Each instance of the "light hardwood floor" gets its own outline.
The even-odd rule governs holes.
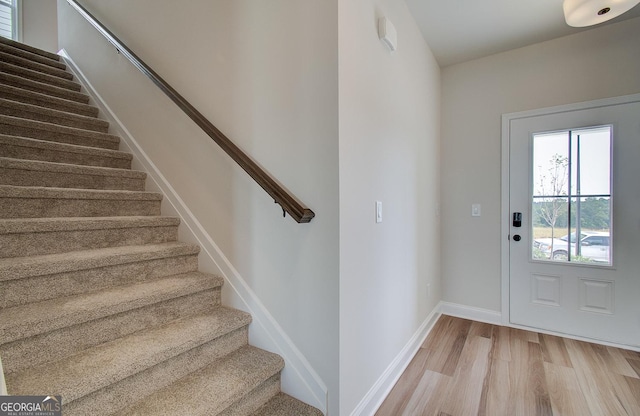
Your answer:
[[[463,416],[475,415],[496,416],[534,415],[593,416],[640,415],[640,353],[511,328],[491,325],[442,315],[420,349],[376,414],[377,416],[406,415]]]

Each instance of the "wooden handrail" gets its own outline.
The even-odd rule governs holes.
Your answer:
[[[209,136],[243,169],[282,207],[284,214],[288,213],[297,223],[308,223],[315,216],[314,212],[303,204],[259,166],[255,162],[209,121],[182,96],[165,81],[99,21],[81,5],[75,0],[66,0],[75,9],[124,56],[159,88],[179,107]]]

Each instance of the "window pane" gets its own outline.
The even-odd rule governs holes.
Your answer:
[[[557,258],[565,260],[568,254],[567,247],[567,242],[561,238],[566,238],[568,227],[567,215],[568,211],[568,198],[564,197],[552,198],[538,198],[534,197],[532,209],[533,241],[533,258],[545,260]]]
[[[532,256],[533,260],[603,264],[611,264],[610,236],[611,222],[611,126],[601,126],[571,131],[533,134],[533,163],[532,214]]]
[[[588,263],[603,263],[610,264],[610,237],[611,209],[610,198],[588,197],[590,198],[572,198],[571,203],[572,210],[571,249],[569,253],[569,261]],[[580,240],[574,238],[578,229],[580,233]],[[576,244],[578,240],[581,244]]]
[[[540,134],[534,136],[533,159],[533,196],[552,196],[567,195],[568,190],[567,186],[568,184],[569,136],[568,132]]]
[[[4,3],[5,2],[0,2],[0,36],[6,37],[11,39],[13,37],[12,20],[12,8]]]
[[[572,195],[606,195],[610,194],[610,170],[611,172],[610,157],[611,129],[609,125],[604,127],[584,130],[577,130],[572,132],[572,154],[575,161],[572,165],[572,175],[574,179],[572,182]],[[580,170],[578,173],[578,166],[580,166]]]

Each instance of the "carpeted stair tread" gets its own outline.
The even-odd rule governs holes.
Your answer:
[[[5,197],[28,198],[61,199],[85,199],[90,200],[94,199],[105,200],[134,200],[147,201],[152,200],[159,201],[163,198],[161,194],[155,192],[143,191],[93,190],[58,188],[36,187],[25,187],[5,185],[0,185],[0,198]]]
[[[43,276],[61,273],[84,270],[156,259],[198,254],[200,250],[199,246],[180,242],[169,242],[165,243],[114,247],[77,251],[71,255],[67,253],[8,258],[0,259],[0,281],[19,279],[28,277]]]
[[[62,173],[74,173],[97,176],[119,176],[137,179],[146,179],[146,173],[141,171],[126,169],[122,169],[106,167],[86,166],[73,164],[44,161],[36,161],[0,156],[0,168],[13,169],[19,169],[39,171],[48,171]]]
[[[38,63],[64,70],[66,69],[66,65],[59,60],[59,56],[52,60],[52,57],[44,56],[39,53],[35,53],[22,47],[13,46],[3,42],[0,42],[0,51],[29,60],[29,61]]]
[[[125,200],[139,200],[143,201],[150,200],[154,200],[161,201],[162,195],[156,192],[142,191],[95,190],[39,187],[25,187],[6,185],[0,185],[0,197],[38,198],[53,199],[102,199]]]
[[[96,117],[99,112],[97,107],[47,95],[14,87],[8,85],[0,84],[0,98],[11,100],[53,109],[82,115],[92,117]]]
[[[220,307],[209,314],[174,320],[166,325],[137,332],[129,335],[94,347],[53,363],[49,363],[9,375],[7,379],[7,389],[12,394],[38,394],[43,391],[54,392],[62,395],[65,404],[134,375],[228,333],[248,325],[252,319],[244,312]]]
[[[85,116],[68,112],[60,111],[45,107],[0,98],[0,114],[16,117],[56,124],[88,130],[91,130],[104,133],[108,133],[109,124],[107,121],[93,117]]]
[[[22,43],[13,40],[8,38],[0,37],[0,43],[30,52],[39,55],[46,57],[53,60],[60,60],[60,58],[57,54],[50,52]]]
[[[159,201],[163,198],[161,194],[154,192],[106,190],[91,190],[58,188],[36,187],[25,187],[5,185],[0,185],[0,198],[4,197],[50,199],[83,199],[90,200],[94,199],[103,200],[138,200],[143,201],[154,200]]]
[[[81,91],[81,84],[78,83],[70,79],[27,68],[23,66],[18,65],[7,62],[1,59],[7,55],[0,55],[0,72],[9,74],[55,86],[68,89],[77,92]]]
[[[15,158],[19,158],[29,160],[38,160],[62,163],[70,163],[89,166],[100,166],[126,169],[130,169],[132,160],[132,154],[121,151],[46,141],[29,138],[0,134],[0,155]]]
[[[37,81],[3,72],[0,72],[0,83],[29,91],[41,93],[46,95],[69,100],[84,104],[89,104],[89,96],[80,92],[71,90],[46,83]]]
[[[79,324],[136,309],[166,300],[180,297],[221,286],[222,281],[214,276],[197,272],[183,275],[171,276],[150,281],[114,287],[88,293],[66,297],[57,298],[35,303],[0,309],[0,339],[3,343],[7,343]]]
[[[101,259],[104,266],[90,267],[97,261],[85,263],[88,268],[67,271],[47,273],[47,269],[33,269],[16,268],[15,264],[7,265],[5,269],[11,266],[16,270],[26,276],[13,275],[9,274],[6,278],[14,279],[1,282],[2,288],[0,295],[0,308],[10,307],[38,302],[58,297],[71,296],[117,286],[152,280],[158,278],[194,272],[198,270],[198,250],[183,250],[178,247],[176,250],[169,250],[165,252],[156,250],[134,256],[113,257],[109,259]],[[213,305],[211,296],[207,295],[205,305]],[[46,346],[50,351],[53,346]],[[35,276],[28,276],[34,272]]]
[[[25,318],[21,321],[29,325],[28,329],[18,334],[14,341],[11,336],[2,337],[8,341],[0,346],[2,357],[8,361],[5,365],[8,373],[15,373],[43,363],[59,360],[101,343],[112,341],[126,335],[164,324],[174,319],[208,313],[220,305],[220,279],[194,272],[188,274],[171,276],[175,283],[169,286],[165,285],[168,278],[145,282],[146,290],[141,289],[142,284],[128,284],[73,296],[61,297],[36,303],[6,308],[0,316],[4,317],[21,310],[23,314],[32,314],[32,319]],[[65,299],[69,300],[71,310],[58,311],[59,306]],[[55,320],[43,317],[34,317],[34,313],[54,314]],[[87,309],[78,308],[78,298],[85,299]],[[52,308],[46,308],[42,305],[47,305]]]
[[[51,254],[100,248],[150,244],[158,244],[177,240],[179,219],[172,217],[149,217],[135,216],[133,217],[100,217],[54,218],[0,219],[0,246],[5,247],[0,252],[0,258],[20,257]],[[2,307],[2,299],[0,295],[0,307]]]
[[[322,412],[317,409],[298,400],[284,393],[279,393],[263,406],[252,414],[251,416],[322,416]]]
[[[70,127],[62,126],[56,124],[24,119],[15,117],[0,115],[0,134],[19,136],[64,143],[109,149],[118,151],[120,138],[114,135]]]
[[[0,184],[9,185],[65,188],[98,189],[142,191],[145,185],[146,173],[133,170],[79,165],[42,161],[35,161],[0,157]]]
[[[8,53],[4,51],[0,51],[0,60],[15,65],[35,71],[57,77],[62,79],[71,80],[73,79],[73,74],[63,69],[29,60],[23,57]]]
[[[49,362],[54,362],[79,353],[89,348],[153,327],[158,327],[176,319],[211,313],[220,306],[221,288],[216,287],[209,289],[174,298],[167,299],[138,308],[45,333],[33,337],[25,338],[6,344],[0,345],[0,353],[3,359],[5,374],[20,372],[32,367]],[[240,341],[236,348],[246,343],[248,332],[245,327],[245,336],[239,333],[239,338],[245,338],[244,342]],[[92,411],[84,414],[94,414]]]
[[[280,384],[281,375],[278,373],[244,395],[241,400],[237,401],[218,414],[218,416],[246,416],[253,413],[281,391]]]
[[[217,415],[242,398],[248,393],[277,374],[285,366],[282,357],[248,345],[228,355],[223,359],[195,372],[160,390],[135,404],[115,414],[121,416],[163,415],[168,416],[188,415],[192,416]]]
[[[152,192],[108,190],[95,190],[66,188],[26,187],[6,185],[0,185],[0,218],[68,217],[136,216],[141,215],[147,216],[160,215],[161,194]]]
[[[97,230],[113,228],[114,229],[122,229],[144,227],[155,227],[176,226],[180,224],[180,219],[176,217],[160,216],[131,216],[129,217],[94,217],[42,218],[8,219],[0,219],[0,234],[33,233],[64,231]]]

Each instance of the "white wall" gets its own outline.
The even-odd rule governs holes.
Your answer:
[[[22,0],[22,37],[21,42],[54,53],[58,52],[57,10],[57,0]]]
[[[640,17],[550,41],[444,68],[442,72],[442,138],[441,155],[442,177],[442,270],[445,301],[497,311],[501,311],[500,270],[501,219],[500,215],[501,179],[501,114],[640,92]],[[471,203],[482,203],[482,217],[471,218]]]
[[[403,1],[391,0],[352,0],[339,3],[340,214],[340,415],[350,415],[440,301],[439,237],[439,119],[440,87],[439,68]],[[377,37],[377,20],[383,16],[389,17],[398,31],[398,50],[391,54]],[[383,223],[375,224],[375,200],[383,201]],[[427,294],[430,283],[431,295]]]
[[[279,207],[205,135],[107,43],[62,0],[58,3],[60,19],[60,46],[65,48],[175,189],[243,279],[328,386],[330,414],[338,415],[338,103],[337,1],[319,0],[308,1],[282,0],[189,1],[127,0],[85,0],[81,2],[210,120],[317,214],[310,224],[302,225],[283,215]],[[242,307],[242,302],[226,283],[223,302]]]

